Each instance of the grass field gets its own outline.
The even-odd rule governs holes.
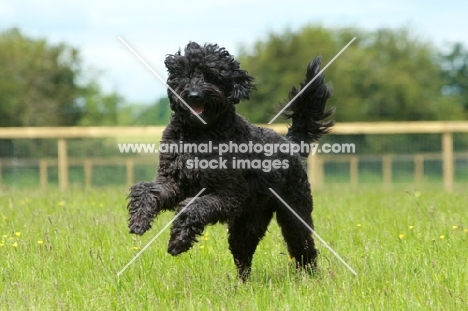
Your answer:
[[[314,277],[295,271],[288,257],[277,225],[273,221],[267,235],[256,252],[251,279],[246,285],[238,281],[232,259],[227,247],[225,227],[219,225],[208,227],[203,237],[190,252],[175,258],[166,253],[169,232],[165,232],[118,279],[117,274],[133,257],[174,215],[166,213],[158,219],[149,233],[140,238],[127,234],[125,205],[126,189],[118,187],[88,191],[72,190],[68,192],[0,191],[0,310],[276,310],[464,310],[468,302],[468,193],[464,191],[448,194],[432,188],[419,189],[408,186],[391,190],[372,188],[353,190],[342,188],[329,189],[315,192],[315,218],[317,232],[359,273],[356,278],[321,244],[320,270]]]

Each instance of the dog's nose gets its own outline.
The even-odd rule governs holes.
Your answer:
[[[188,95],[189,99],[194,100],[198,100],[202,98],[201,93],[201,92],[197,90],[194,90],[190,91]]]

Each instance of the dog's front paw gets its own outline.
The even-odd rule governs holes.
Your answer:
[[[128,226],[129,228],[129,232],[133,234],[142,235],[151,228],[151,224],[153,220],[154,216],[151,212],[148,206],[147,206],[142,202],[137,202],[133,201],[128,204],[134,204],[137,206],[132,206],[129,208],[130,214]]]
[[[132,218],[131,217],[129,224],[129,232],[132,234],[142,235],[151,228],[151,221],[144,221],[144,222],[136,220],[132,220]]]
[[[174,256],[176,256],[182,253],[187,251],[192,247],[193,243],[193,241],[180,239],[172,239],[169,241],[168,252],[168,253]]]
[[[188,212],[184,212],[174,221],[174,225],[172,229],[168,247],[168,251],[171,255],[175,256],[187,251],[192,247],[195,242],[197,242],[196,236],[201,235],[203,231],[203,227],[198,224],[197,219],[193,215],[191,216]],[[184,203],[179,204],[184,206]]]
[[[196,241],[196,233],[188,222],[179,219],[175,223],[172,229],[168,247],[168,253],[174,256],[178,255],[189,250]]]
[[[129,225],[130,233],[135,234],[142,235],[151,228],[151,224],[157,213],[157,202],[154,194],[152,190],[153,184],[149,183],[140,183],[131,187],[129,196],[128,209],[130,217],[129,218]]]

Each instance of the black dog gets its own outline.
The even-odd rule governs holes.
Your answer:
[[[269,153],[241,152],[230,145],[230,150],[220,157],[218,152],[208,153],[197,150],[184,151],[175,149],[160,154],[159,168],[154,182],[139,183],[131,187],[128,206],[130,232],[141,235],[151,228],[151,223],[160,212],[167,210],[181,211],[187,207],[173,223],[168,249],[169,254],[176,255],[188,251],[207,225],[220,222],[228,224],[229,244],[240,278],[246,280],[249,275],[254,252],[275,212],[290,254],[296,261],[298,267],[313,269],[316,265],[317,251],[309,229],[278,200],[268,188],[273,189],[308,224],[313,228],[311,213],[313,208],[310,186],[300,156],[308,156],[307,151],[293,154],[276,150]],[[180,52],[166,57],[165,64],[169,73],[167,83],[177,94],[167,90],[173,112],[170,122],[163,134],[162,143],[178,145],[182,143],[203,144],[211,142],[213,146],[229,143],[234,144],[289,145],[315,142],[334,125],[330,119],[334,109],[325,111],[326,100],[331,96],[331,89],[324,84],[323,74],[316,78],[312,84],[302,92],[288,108],[286,116],[293,120],[285,138],[269,129],[254,126],[235,112],[235,105],[249,98],[250,91],[254,88],[253,79],[226,50],[215,44],[202,45],[192,42],[186,46],[184,56]],[[305,82],[301,86],[301,90],[320,71],[321,58],[316,58],[308,65]],[[202,168],[194,165],[201,160],[226,162],[214,168]],[[290,100],[301,91],[293,87],[289,95]],[[189,205],[189,201],[203,188],[207,189]]]

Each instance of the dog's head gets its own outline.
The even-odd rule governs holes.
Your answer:
[[[233,106],[243,100],[249,99],[249,93],[254,88],[253,79],[245,70],[241,70],[239,64],[227,50],[215,44],[206,44],[202,46],[194,42],[190,42],[185,48],[183,56],[180,50],[175,54],[167,56],[165,62],[169,75],[167,83],[172,90],[168,89],[171,108],[176,114],[180,118],[186,123],[196,127],[210,126],[224,114],[234,112]],[[203,119],[207,124],[203,124],[199,117]],[[172,91],[177,92],[176,96]]]

